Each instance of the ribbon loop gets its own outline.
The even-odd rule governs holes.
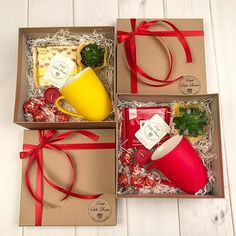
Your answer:
[[[185,35],[190,36],[202,36],[204,31],[185,31],[183,32],[178,29],[174,24],[169,21],[165,20],[161,20],[143,21],[136,27],[136,19],[130,19],[132,32],[118,31],[117,32],[118,43],[124,43],[127,62],[129,68],[131,73],[131,93],[137,93],[137,84],[138,80],[143,83],[149,86],[156,87],[163,87],[175,82],[183,77],[182,75],[175,79],[169,80],[173,69],[173,58],[172,53],[164,41],[165,40],[159,40],[164,46],[166,50],[168,58],[169,63],[169,67],[168,72],[165,78],[161,80],[153,77],[144,72],[137,64],[136,53],[136,47],[135,36],[137,35],[141,36],[170,37],[177,37],[181,44],[185,53],[187,63],[192,63],[192,58],[191,51],[186,39],[185,40]],[[161,23],[163,23],[170,27],[173,30],[167,31],[152,31],[148,30],[153,26]],[[155,82],[154,84],[146,81],[151,81]]]

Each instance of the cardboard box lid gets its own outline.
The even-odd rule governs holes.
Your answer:
[[[42,225],[116,225],[116,219],[115,172],[115,148],[109,149],[99,149],[67,150],[65,151],[70,154],[73,159],[76,170],[75,183],[73,191],[77,193],[91,195],[103,193],[98,199],[92,200],[79,199],[71,196],[61,202],[60,201],[65,195],[43,182],[43,193],[44,201],[55,206],[54,208],[46,206],[43,207],[42,221]],[[43,148],[43,165],[44,173],[53,181],[64,188],[68,188],[71,176],[71,166],[63,153],[57,150],[51,150]],[[26,158],[22,160],[22,182],[21,191],[20,214],[20,225],[35,225],[35,201],[29,193],[25,183],[25,172],[28,159]],[[100,138],[97,143],[115,143],[115,129],[105,129],[95,130],[88,130],[100,136]],[[75,134],[70,137],[57,143],[88,143],[95,142],[79,134]],[[28,130],[24,132],[24,144],[38,144],[38,131],[34,130],[30,131]],[[36,181],[36,165],[34,164],[30,170],[29,176],[33,190],[35,191]],[[65,131],[56,131],[60,134]]]
[[[162,80],[165,78],[168,72],[168,58],[167,47],[170,49],[174,59],[172,74],[171,72],[170,80],[183,76],[181,79],[167,86],[161,87],[154,87],[148,86],[138,80],[138,94],[174,94],[185,95],[203,94],[207,92],[205,65],[205,61],[204,36],[185,36],[185,37],[190,49],[192,57],[192,63],[187,63],[186,60],[185,52],[180,42],[177,37],[156,37],[135,35],[136,44],[137,64],[142,70],[151,76]],[[127,63],[124,46],[124,42],[117,44],[117,93],[131,93],[131,85],[130,72]],[[173,24],[181,31],[203,31],[203,19],[165,19]],[[117,19],[117,30],[119,31],[132,32],[130,19]],[[164,23],[158,23],[158,24],[149,28],[150,31],[174,31],[171,27]],[[143,21],[148,21],[153,19],[137,19],[136,23],[136,27]],[[146,82],[157,84],[152,81],[145,79]]]

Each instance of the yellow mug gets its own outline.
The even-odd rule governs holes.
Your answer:
[[[83,119],[86,119],[92,121],[101,121],[105,119],[112,111],[112,105],[111,100],[105,88],[100,80],[95,73],[92,68],[88,67],[83,70],[79,73],[67,84],[60,89],[61,95],[56,101],[56,105],[58,109],[64,113]],[[76,110],[76,113],[67,110],[60,105],[60,101],[64,99]]]

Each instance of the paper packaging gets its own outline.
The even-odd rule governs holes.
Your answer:
[[[27,68],[26,59],[26,50],[27,46],[26,41],[28,37],[35,38],[52,35],[61,30],[68,30],[72,32],[83,34],[84,33],[91,33],[95,32],[104,34],[106,38],[114,39],[114,27],[106,26],[99,27],[58,27],[36,28],[19,28],[18,45],[18,60],[17,73],[16,96],[15,100],[14,121],[15,123],[30,129],[45,129],[54,128],[65,129],[86,128],[104,128],[115,127],[115,120],[111,121],[91,122],[93,121],[71,122],[29,122],[25,121],[23,108],[23,103],[27,100],[26,85],[26,81],[25,77]],[[115,63],[114,61],[114,91],[116,91],[116,84],[115,80],[116,76],[115,74],[116,70]],[[114,53],[114,59],[116,56],[114,51]]]
[[[192,57],[192,63],[187,63],[186,60],[185,52],[179,40],[175,37],[161,37],[159,38],[151,36],[144,36],[136,35],[135,38],[136,44],[137,64],[144,72],[156,78],[163,80],[168,72],[168,57],[163,43],[160,43],[160,39],[164,41],[165,45],[170,49],[173,55],[173,60],[174,60],[172,73],[170,77],[170,81],[180,76],[184,76],[183,78],[169,85],[162,87],[152,87],[144,84],[138,81],[138,94],[176,94],[185,95],[203,94],[207,92],[205,65],[204,38],[203,36],[187,36],[185,37],[190,49]],[[124,42],[122,43],[117,43],[117,93],[131,93],[131,74],[127,64],[124,46]],[[203,31],[203,19],[164,19],[172,23],[181,31]],[[117,19],[117,31],[132,32],[130,19]],[[164,23],[160,23],[156,26],[151,27],[147,30],[154,31],[167,31],[165,30],[174,31],[171,27]],[[136,27],[143,21],[149,21],[153,19],[137,19],[136,23]],[[153,84],[150,80],[144,80]]]
[[[59,192],[44,182],[43,189],[44,200],[58,207],[52,208],[45,206],[43,208],[42,225],[116,225],[116,206],[115,183],[115,149],[85,149],[83,150],[66,150],[72,157],[74,161],[76,169],[74,192],[84,194],[95,194],[104,193],[98,199],[92,200],[85,200],[69,196],[65,201],[59,202],[65,195]],[[58,184],[68,187],[71,170],[67,160],[60,151],[54,150],[49,150],[45,148],[43,151],[43,162],[44,170],[49,177]],[[22,182],[21,191],[20,214],[19,224],[22,226],[35,225],[35,201],[29,193],[25,183],[25,170],[28,159],[22,159]],[[115,142],[115,129],[90,129],[90,131],[100,136],[98,143],[111,142]],[[96,216],[93,210],[99,200],[106,201],[106,205],[110,210],[109,217],[103,215],[100,221],[94,220]],[[24,144],[39,144],[37,130],[28,130],[24,132]],[[73,136],[57,143],[87,143],[92,142],[82,135],[74,134]],[[30,178],[33,189],[35,191],[36,170],[35,165],[30,169]],[[57,131],[59,134],[65,131]]]
[[[185,193],[179,194],[117,194],[117,198],[191,198],[195,199],[204,198],[224,198],[224,190],[223,167],[222,158],[221,135],[220,123],[219,106],[219,94],[197,95],[193,96],[179,95],[157,95],[159,96],[151,95],[136,95],[118,94],[116,98],[120,100],[133,101],[149,102],[151,101],[161,103],[179,101],[183,101],[187,102],[195,99],[198,100],[209,98],[212,98],[211,107],[212,111],[212,115],[214,123],[214,135],[213,133],[214,140],[214,144],[213,144],[217,158],[212,163],[213,168],[215,172],[216,181],[212,192],[208,194],[204,195],[184,194]],[[119,125],[117,121],[117,139],[119,132]],[[117,179],[118,177],[118,170],[117,173]]]
[[[165,122],[169,124],[170,120],[170,108],[168,107],[156,107],[154,108],[150,107],[147,107],[143,108],[127,108],[123,109],[122,114],[122,120],[121,125],[122,133],[122,137],[121,137],[123,145],[126,149],[128,148],[139,147],[143,147],[139,140],[135,137],[135,133],[145,124],[145,121],[150,119],[156,114],[160,115]],[[166,135],[161,141],[161,143],[170,137],[168,136],[170,135]]]

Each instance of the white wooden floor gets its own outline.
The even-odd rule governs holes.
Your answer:
[[[106,235],[123,236],[130,235],[189,236],[214,236],[235,235],[236,215],[236,147],[235,141],[236,133],[236,89],[236,67],[235,63],[236,53],[236,0],[27,0],[0,0],[0,143],[0,223],[0,236],[34,236],[38,235],[49,236],[81,236],[102,236]],[[220,200],[133,199],[118,200],[118,226],[112,227],[18,227],[21,162],[17,153],[21,150],[23,129],[12,123],[15,91],[17,51],[17,28],[29,26],[63,26],[104,25],[115,25],[117,17],[198,18],[204,18],[208,84],[208,92],[219,92],[221,96],[221,114],[223,131],[222,138],[223,144],[226,199]]]

